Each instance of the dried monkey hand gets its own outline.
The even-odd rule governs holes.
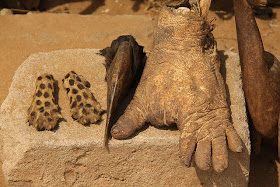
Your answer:
[[[143,74],[132,101],[112,129],[111,133],[114,138],[120,139],[127,138],[141,128],[142,128],[146,121],[155,126],[168,126],[176,123],[181,133],[180,138],[180,146],[181,158],[184,164],[189,166],[194,152],[195,154],[194,158],[197,166],[203,170],[209,169],[211,164],[211,155],[213,168],[218,172],[224,171],[228,165],[227,141],[230,149],[235,152],[241,152],[242,148],[241,141],[230,120],[230,116],[226,99],[226,95],[225,86],[221,75],[219,71],[219,59],[216,52],[215,43],[210,33],[211,28],[206,21],[194,13],[182,11],[178,9],[164,8],[160,16],[157,30],[155,38],[155,45],[154,50],[149,57],[144,70]]]

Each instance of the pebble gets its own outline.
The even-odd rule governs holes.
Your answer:
[[[4,8],[0,10],[0,14],[1,16],[6,15],[13,15],[13,11],[9,9],[5,8]]]

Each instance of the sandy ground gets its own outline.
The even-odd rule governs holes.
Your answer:
[[[52,13],[86,14],[101,15],[121,15],[125,14],[134,15],[141,15],[145,14],[157,18],[157,11],[153,8],[147,11],[145,10],[148,6],[147,2],[143,0],[97,0],[93,1],[89,0],[78,0],[74,1],[60,0],[53,0],[43,1],[39,9]],[[8,93],[9,88],[15,71],[18,67],[30,54],[38,52],[72,48],[93,48],[92,43],[69,41],[60,42],[55,45],[47,45],[47,43],[39,48],[36,44],[25,40],[15,43],[5,43],[1,42],[1,32],[0,34],[0,77],[1,81],[0,88],[0,104],[3,102]],[[264,142],[261,154],[258,156],[252,155],[251,164],[250,179],[249,186],[270,186],[268,187],[278,186],[279,176],[277,171],[280,167],[277,161],[277,152],[275,147],[271,145],[271,142]],[[216,26],[217,25],[213,33],[217,41],[219,50],[230,49],[235,52],[238,52],[236,37],[235,24],[231,3],[221,3],[217,0],[213,2],[209,18],[210,19],[216,18],[213,22]],[[269,16],[259,16],[257,20],[264,44],[266,50],[279,57],[280,57],[280,8],[273,8],[274,15],[271,19]],[[74,19],[66,15],[64,21],[70,25],[76,26],[72,22]],[[6,186],[2,175],[0,172],[0,186]],[[105,42],[94,47],[95,48],[101,48],[110,44]],[[13,30],[7,27],[4,31],[13,33]],[[30,27],[36,27],[36,24],[42,24],[40,23],[31,23]],[[58,30],[56,28],[47,28],[54,31]],[[109,25],[104,29],[112,29]],[[147,38],[140,38],[138,39],[143,41]],[[32,12],[37,14],[37,11]]]

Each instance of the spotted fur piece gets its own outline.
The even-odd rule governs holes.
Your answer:
[[[54,129],[57,125],[60,119],[62,119],[62,115],[60,114],[59,109],[55,95],[55,89],[54,84],[55,80],[51,74],[43,74],[37,78],[36,84],[36,88],[31,105],[28,110],[27,121],[30,125],[34,126],[37,130],[50,130]]]
[[[71,72],[67,74],[63,80],[63,85],[67,92],[69,99],[70,99],[71,115],[73,119],[84,125],[88,125],[92,123],[97,123],[101,118],[101,114],[102,110],[100,105],[95,98],[89,89],[90,87],[90,83],[83,78],[82,76],[78,75],[73,71],[71,71]]]

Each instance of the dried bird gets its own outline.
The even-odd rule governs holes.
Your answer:
[[[107,92],[107,113],[106,126],[104,138],[104,146],[108,147],[108,140],[110,135],[110,131],[113,124],[112,124],[116,115],[117,110],[128,94],[133,86],[137,81],[137,77],[139,77],[144,66],[145,53],[143,51],[143,47],[138,45],[133,36],[128,35],[126,36],[121,36],[112,42],[110,47],[108,47],[100,51],[102,55],[106,58],[105,64],[106,70]]]

